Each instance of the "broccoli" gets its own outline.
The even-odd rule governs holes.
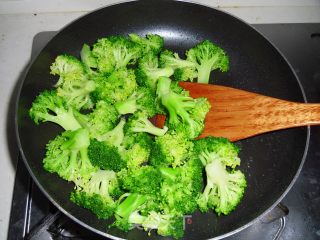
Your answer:
[[[111,73],[112,71],[120,69],[127,66],[127,65],[134,64],[141,54],[141,50],[140,46],[122,36],[111,36],[107,38],[102,38],[97,41],[93,46],[92,52],[93,56],[97,59],[97,66],[98,70],[102,73]]]
[[[91,162],[93,166],[95,166],[105,170],[112,170],[116,172],[120,171],[121,169],[126,167],[126,163],[122,158],[122,157],[119,152],[118,148],[110,144],[108,144],[104,142],[100,142],[94,139],[90,141],[90,144],[88,150],[88,155]]]
[[[162,76],[168,77],[172,76],[174,72],[172,67],[166,67],[160,68],[159,65],[158,61],[158,57],[152,53],[149,52],[140,59],[138,63],[138,67],[135,72],[138,84],[141,86],[146,86],[152,89],[155,89],[157,84],[157,80]]]
[[[191,155],[193,147],[193,141],[186,139],[185,135],[181,132],[171,130],[163,136],[157,137],[156,136],[155,141],[152,147],[150,157],[150,163],[154,166],[171,166],[174,168],[184,164],[187,158]]]
[[[218,69],[223,72],[229,71],[229,58],[226,54],[224,50],[210,41],[209,40],[205,40],[194,47],[190,49],[186,52],[187,60],[192,62],[196,64],[197,74],[199,84],[200,83],[209,83],[209,79],[211,71]]]
[[[112,216],[117,206],[116,202],[113,199],[110,194],[110,191],[117,180],[116,178],[116,174],[112,171],[99,170],[93,174],[92,173],[92,177],[79,188],[72,192],[70,196],[70,200],[80,206],[88,209],[94,213],[99,219],[107,219]]]
[[[229,71],[229,58],[223,49],[219,47],[210,41],[209,40],[205,40],[187,51],[186,52],[187,59],[181,59],[176,52],[174,53],[168,50],[163,51],[160,56],[160,65],[163,67],[172,67],[175,71],[174,76],[175,80],[179,81],[183,81],[192,80],[197,77],[197,82],[202,83],[209,83],[209,79],[211,71],[218,69],[223,72]]]
[[[87,75],[86,69],[84,64],[76,58],[72,56],[68,55],[59,55],[55,60],[55,62],[50,66],[51,70],[51,74],[61,76],[55,86],[57,87],[57,95],[58,95],[64,98],[68,106],[71,106],[77,109],[86,108],[84,109],[92,108],[93,104],[90,97],[90,93],[95,90],[95,85],[93,81],[89,80]]]
[[[91,68],[97,68],[97,60],[94,56],[91,50],[89,45],[85,44],[84,44],[81,50],[80,54],[81,60],[86,67],[89,72],[91,71]]]
[[[51,64],[50,68],[51,72],[50,73],[54,75],[59,75],[59,79],[57,83],[56,84],[57,87],[64,83],[66,81],[81,80],[86,79],[86,73],[85,68],[81,61],[79,61],[76,57],[69,55],[64,54],[66,55],[60,55],[56,57],[55,61]]]
[[[125,132],[134,132],[132,133],[144,132],[157,136],[164,136],[168,129],[165,125],[162,129],[157,127],[152,124],[148,118],[148,115],[143,112],[136,112],[134,115],[130,116],[125,127]]]
[[[91,94],[92,99],[96,102],[100,100],[103,100],[112,104],[114,104],[117,102],[121,102],[125,100],[132,95],[135,90],[137,85],[136,83],[134,71],[131,69],[128,70],[123,68],[106,75],[97,75],[92,78],[95,83],[96,87],[94,91]]]
[[[238,165],[238,159],[234,158],[235,147],[229,146],[233,144],[222,138],[217,138],[210,137],[199,140],[199,145],[196,141],[195,153],[204,165],[207,178],[206,186],[203,192],[198,199],[198,204],[201,211],[206,212],[210,209],[214,209],[217,214],[228,214],[233,211],[243,197],[246,186],[246,180],[244,175],[240,170],[230,169],[230,165],[234,166]]]
[[[117,207],[115,213],[115,217],[116,219],[113,225],[120,229],[124,231],[128,231],[132,229],[135,225],[134,223],[130,223],[129,220],[130,215],[134,213],[140,209],[146,202],[148,200],[148,196],[135,193],[132,193],[127,196],[125,200],[120,203]]]
[[[240,159],[238,155],[240,150],[240,147],[234,143],[230,142],[228,139],[221,137],[207,137],[195,141],[193,152],[195,156],[199,156],[200,153],[204,151],[209,152],[215,152],[220,160],[221,161],[227,166],[233,168],[240,165]]]
[[[150,150],[153,143],[152,139],[150,135],[146,133],[126,133],[121,148],[121,155],[126,162],[129,169],[137,168],[141,166],[141,164],[145,163],[148,161],[150,154]]]
[[[91,174],[98,169],[92,165],[88,156],[88,149],[90,142],[89,133],[85,128],[81,128],[74,131],[66,131],[59,135],[53,140],[50,141],[46,146],[46,153],[45,157],[43,161],[44,167],[47,171],[56,173],[62,178],[68,181],[72,181],[78,185],[83,185],[80,183],[86,179],[90,178]]]
[[[159,193],[161,181],[161,175],[159,171],[155,168],[151,166],[142,166],[139,168],[135,169],[131,169],[123,171],[120,175],[118,175],[122,188],[126,190],[131,193],[148,194],[155,195]]]
[[[150,53],[157,54],[162,50],[164,43],[164,38],[156,34],[147,34],[145,38],[133,33],[128,35],[131,41],[139,45],[142,51],[142,55],[143,55]]]
[[[186,136],[191,139],[199,136],[203,130],[204,126],[204,120],[206,113],[210,110],[210,105],[208,101],[196,100],[183,93],[178,94],[178,93],[171,89],[171,79],[164,77],[160,77],[158,81],[157,91],[157,95],[161,100],[162,105],[168,110],[169,114],[169,119],[168,123],[170,128],[180,129],[178,131],[184,132]],[[199,115],[198,113],[203,111],[203,114]],[[195,108],[199,108],[198,110]],[[177,86],[174,87],[177,88]]]
[[[41,122],[52,122],[60,125],[63,129],[68,130],[75,130],[81,128],[80,124],[75,117],[75,110],[71,107],[67,106],[67,105],[63,98],[59,97],[56,92],[57,91],[51,90],[45,90],[38,95],[33,102],[31,107],[29,111],[29,115],[37,125]]]
[[[148,215],[146,216],[141,215],[138,211],[134,211],[129,217],[129,223],[143,227],[145,231],[147,231],[150,233],[151,230],[156,229],[158,234],[162,236],[172,236],[177,239],[181,238],[184,234],[183,225],[183,218],[168,214],[164,214],[154,211],[150,211]]]
[[[139,110],[145,112],[149,117],[154,116],[157,112],[157,107],[154,100],[155,100],[155,92],[148,88],[144,87],[139,87],[139,88],[135,90],[131,96],[125,100],[124,101],[115,103],[115,108],[117,109],[118,113],[123,115],[131,113],[132,114]]]
[[[95,109],[90,113],[86,115],[82,115],[76,114],[76,117],[80,123],[88,129],[90,133],[90,137],[93,138],[99,138],[101,137],[110,131],[117,125],[118,121],[119,115],[117,111],[114,107],[114,106],[104,101],[98,101],[95,106]]]
[[[162,175],[163,181],[160,192],[162,201],[163,210],[165,214],[172,214],[177,216],[181,216],[185,214],[190,214],[194,212],[197,208],[197,199],[201,193],[203,180],[202,173],[203,167],[199,159],[191,159],[182,166],[174,168],[164,167],[160,167],[160,171]]]
[[[124,140],[124,127],[126,122],[124,118],[121,118],[119,122],[116,127],[104,134],[98,137],[97,138],[98,141],[104,142],[107,144],[113,145],[114,146],[120,148],[120,147]]]

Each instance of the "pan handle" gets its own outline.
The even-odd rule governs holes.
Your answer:
[[[263,223],[269,223],[279,220],[279,227],[277,231],[272,240],[279,240],[282,233],[283,232],[286,225],[286,217],[289,213],[289,209],[284,204],[280,202],[280,203],[262,218],[261,221]]]

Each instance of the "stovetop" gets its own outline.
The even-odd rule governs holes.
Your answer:
[[[311,130],[311,135],[308,153],[303,169],[295,184],[278,207],[251,226],[225,239],[229,240],[282,239],[298,239],[311,240],[320,239],[320,126],[313,126]],[[41,239],[45,240],[66,239],[83,239],[98,240],[106,239],[95,234],[77,224],[61,213],[50,203],[33,182],[19,156],[18,162],[12,204],[8,236],[8,240],[23,239]],[[305,91],[308,102],[320,102],[320,24],[261,24],[253,26],[271,40],[288,59],[298,76]],[[54,36],[55,32],[41,32],[34,37],[32,52],[32,57],[36,56],[45,44]]]

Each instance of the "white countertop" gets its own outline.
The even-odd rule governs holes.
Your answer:
[[[9,106],[9,102],[12,92],[21,72],[27,64],[30,58],[32,40],[35,34],[41,31],[58,30],[71,21],[88,12],[103,6],[120,2],[115,0],[53,0],[49,1],[41,0],[0,0],[0,81],[1,86],[0,91],[0,116],[4,116],[0,120],[0,187],[1,191],[0,198],[0,239],[6,239],[9,219],[17,153],[17,148],[14,143],[9,146],[7,132],[7,118]],[[320,22],[320,0],[268,0],[270,1],[228,0],[223,1],[215,0],[196,0],[192,2],[196,2],[213,7],[218,7],[250,23],[285,23]],[[9,121],[14,121],[14,119],[9,119]]]

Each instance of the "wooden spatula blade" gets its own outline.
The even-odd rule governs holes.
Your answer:
[[[185,82],[179,84],[184,88],[189,91],[191,96],[195,98],[202,97],[206,97],[210,102],[212,107],[206,118],[205,124],[205,128],[200,138],[208,136],[218,136],[225,137],[232,141],[236,141],[267,132],[287,128],[310,125],[320,124],[320,104],[307,104],[291,102],[261,95],[233,88],[216,85]]]

